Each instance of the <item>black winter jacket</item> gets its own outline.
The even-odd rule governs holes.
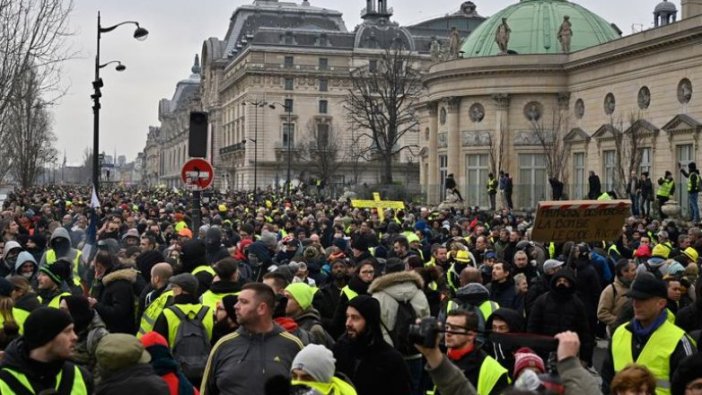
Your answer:
[[[122,333],[135,334],[135,319],[136,298],[133,285],[136,281],[138,274],[136,270],[130,267],[123,268],[119,267],[107,274],[103,277],[100,285],[95,288],[95,297],[98,301],[95,307],[110,333]]]
[[[689,333],[693,331],[702,329],[702,301],[698,300],[696,302],[679,310],[676,316],[675,324],[682,329]]]

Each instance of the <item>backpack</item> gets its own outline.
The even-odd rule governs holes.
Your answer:
[[[403,356],[409,356],[416,355],[418,352],[411,341],[409,339],[409,327],[417,322],[417,314],[412,305],[409,301],[398,301],[398,306],[394,328],[391,330],[385,328],[388,332],[393,343],[395,349],[400,352]]]
[[[207,332],[203,323],[204,317],[210,312],[208,306],[202,306],[195,318],[191,319],[176,306],[167,307],[180,319],[180,324],[176,332],[175,340],[172,348],[174,359],[178,362],[187,378],[191,380],[197,380],[201,378],[206,366],[211,347]]]

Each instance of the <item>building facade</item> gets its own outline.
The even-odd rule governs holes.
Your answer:
[[[328,139],[335,141],[339,149],[337,156],[338,167],[326,182],[330,184],[378,183],[380,175],[380,163],[355,157],[354,152],[358,145],[371,144],[359,138],[364,131],[349,122],[345,112],[344,101],[351,86],[350,72],[357,67],[373,67],[374,59],[386,49],[397,45],[411,51],[421,68],[429,60],[432,41],[447,40],[449,32],[445,26],[455,26],[465,36],[485,20],[476,13],[472,2],[464,3],[459,12],[413,26],[403,27],[390,20],[393,12],[385,0],[368,0],[362,12],[363,23],[349,32],[339,12],[311,5],[306,0],[299,4],[274,0],[255,0],[252,4],[239,7],[232,16],[227,34],[223,39],[208,38],[202,46],[203,69],[200,90],[203,110],[209,113],[210,133],[210,158],[215,168],[215,185],[222,189],[246,189],[282,186],[290,175],[293,184],[299,181],[307,182],[321,177],[313,164],[304,159],[304,147],[307,142]],[[407,151],[396,157],[394,169],[398,181],[416,185],[418,181],[418,157]],[[419,129],[405,135],[402,145],[418,145]]]
[[[422,106],[420,180],[430,203],[442,200],[442,182],[447,174],[453,173],[469,205],[487,207],[487,174],[503,170],[513,178],[515,208],[533,209],[538,201],[551,199],[550,176],[564,182],[569,198],[583,198],[588,192],[588,171],[594,171],[601,178],[604,190],[622,191],[633,170],[637,175],[648,170],[654,182],[668,170],[674,173],[678,184],[676,198],[686,207],[686,188],[676,164],[702,160],[698,139],[702,128],[702,101],[695,89],[702,81],[702,6],[698,1],[682,1],[682,19],[676,20],[677,8],[666,0],[655,9],[656,27],[621,38],[619,29],[579,5],[562,0],[538,0],[519,2],[492,16],[463,42],[463,58],[433,65],[425,79],[427,90]]]

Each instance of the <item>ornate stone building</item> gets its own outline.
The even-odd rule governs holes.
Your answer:
[[[216,170],[215,184],[222,189],[246,189],[284,184],[289,167],[292,180],[307,180],[318,176],[308,165],[299,161],[301,143],[327,135],[341,144],[340,167],[329,182],[335,184],[378,182],[379,166],[376,162],[357,161],[353,156],[354,143],[362,132],[348,121],[342,104],[351,85],[350,70],[359,67],[373,67],[374,58],[386,48],[398,45],[410,50],[420,62],[428,62],[432,41],[448,39],[447,23],[452,23],[465,37],[485,19],[476,14],[474,4],[467,1],[458,13],[404,28],[390,20],[393,12],[385,0],[368,0],[361,13],[364,21],[351,32],[347,29],[340,12],[314,6],[305,0],[301,4],[271,0],[255,0],[252,4],[239,7],[234,12],[225,38],[207,38],[202,47],[203,72],[200,90],[203,110],[209,113],[211,144],[211,160]],[[394,168],[399,181],[417,184],[418,158],[405,151],[398,159]],[[403,144],[418,144],[419,134],[418,130],[406,135]]]
[[[198,54],[196,55],[193,67],[191,68],[192,74],[187,78],[177,83],[172,99],[161,99],[158,108],[159,120],[161,124],[160,128],[150,128],[149,134],[152,138],[147,138],[147,149],[150,142],[158,143],[158,148],[151,148],[151,155],[147,155],[147,161],[149,169],[153,170],[153,160],[158,156],[158,174],[159,184],[170,187],[181,187],[180,173],[182,166],[188,159],[188,149],[189,115],[191,111],[201,111],[199,92],[200,86],[200,67]]]
[[[150,126],[147,138],[146,145],[143,152],[143,160],[144,164],[142,168],[143,169],[142,180],[146,185],[155,186],[159,185],[160,163],[160,157],[161,155],[159,138],[160,134],[160,128],[158,127]]]
[[[566,184],[566,192],[575,199],[587,195],[588,170],[600,175],[605,190],[618,189],[628,180],[630,168],[636,172],[649,171],[654,181],[668,170],[676,174],[678,200],[686,207],[686,189],[675,164],[701,160],[699,135],[702,130],[702,103],[696,90],[702,81],[702,3],[682,0],[682,19],[676,21],[674,4],[665,0],[657,7],[655,28],[623,37],[617,28],[577,4],[563,0],[530,0],[517,3],[492,16],[470,35],[462,46],[463,58],[433,65],[425,78],[426,90],[422,108],[420,179],[430,202],[435,203],[442,199],[442,183],[447,173],[453,173],[469,205],[487,206],[486,184],[488,172],[507,171],[513,178],[515,208],[533,208],[538,201],[551,199],[548,177],[554,175]],[[563,158],[561,169],[554,172],[553,162]],[[562,145],[554,154],[551,150],[560,141]]]

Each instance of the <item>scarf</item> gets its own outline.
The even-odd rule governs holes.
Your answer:
[[[464,357],[466,355],[472,352],[474,348],[474,345],[475,344],[471,343],[462,348],[456,349],[452,348],[447,350],[447,357],[452,361],[457,361]]]
[[[665,309],[648,328],[644,328],[638,320],[634,319],[632,321],[632,325],[633,333],[636,338],[641,340],[647,338],[666,321],[668,312]]]

